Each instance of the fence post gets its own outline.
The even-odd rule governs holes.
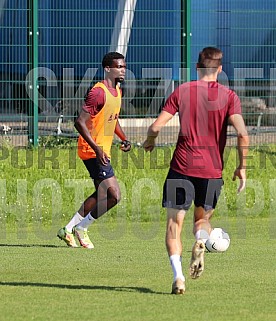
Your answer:
[[[191,35],[192,37],[191,28],[191,0],[183,0],[181,4],[182,8],[181,10],[182,12],[181,33],[182,31],[182,66],[185,70],[185,80],[190,82],[191,78],[190,72],[191,60]]]
[[[32,75],[30,83],[28,84],[31,95],[31,100],[29,104],[28,117],[28,142],[34,146],[38,146],[38,81],[38,74],[37,70],[38,66],[38,38],[39,34],[38,29],[38,0],[28,0],[28,24],[29,28],[28,41],[28,50],[29,62],[30,70]]]

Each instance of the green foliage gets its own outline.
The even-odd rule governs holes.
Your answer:
[[[45,146],[32,149],[17,147],[3,146],[0,163],[1,169],[0,175],[1,207],[0,220],[9,223],[20,222],[20,224],[26,224],[30,222],[39,222],[48,225],[55,221],[66,222],[75,213],[84,199],[94,191],[93,184],[82,162],[77,155],[76,146],[70,148],[50,147]],[[126,217],[132,221],[152,221],[165,220],[165,212],[161,206],[162,190],[174,147],[158,147],[151,153],[145,153],[142,148],[135,147],[128,153],[121,152],[118,146],[113,146],[112,153],[112,163],[122,191],[122,200],[106,217],[106,221],[116,221]],[[275,198],[274,181],[276,174],[275,146],[265,146],[261,148],[252,149],[248,157],[248,174],[247,189],[238,196],[236,192],[238,183],[232,181],[233,172],[237,165],[236,156],[236,150],[232,148],[227,149],[225,155],[225,168],[223,176],[225,183],[215,215],[228,217],[239,216],[259,216],[268,217],[275,207]]]
[[[75,147],[77,143],[76,138],[59,136],[52,136],[48,135],[50,136],[40,136],[39,139],[39,146],[47,148],[57,148],[62,149]]]
[[[247,161],[247,181],[246,190],[238,195],[236,192],[238,181],[235,184],[232,180],[233,172],[237,165],[237,154],[235,149],[231,148],[226,151],[226,157],[225,168],[223,176],[225,184],[224,193],[219,202],[220,209],[222,213],[227,213],[231,216],[235,215],[256,216],[268,216],[270,212],[275,209],[274,199],[275,191],[274,187],[275,185],[274,180],[276,176],[276,146],[271,145],[258,148],[254,148],[250,150]]]

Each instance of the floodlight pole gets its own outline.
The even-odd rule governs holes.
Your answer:
[[[38,82],[37,84],[38,76],[38,38],[39,34],[38,29],[38,0],[28,0],[28,45],[29,67],[29,73],[31,73],[30,82],[25,86],[28,86],[28,91],[30,94],[31,101],[29,102],[28,117],[28,141],[31,145],[36,146],[38,145]]]
[[[114,27],[109,51],[116,51],[126,56],[127,52],[128,44],[130,36],[133,21],[137,0],[119,0],[117,12],[115,20],[115,25]]]

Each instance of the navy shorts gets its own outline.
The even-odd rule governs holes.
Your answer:
[[[171,169],[170,169],[164,184],[162,206],[168,208],[172,208],[188,210],[194,201],[195,206],[199,207],[203,207],[205,211],[215,209],[222,187],[224,183],[222,178],[216,179],[209,179],[194,177],[183,175]]]
[[[112,167],[109,160],[107,165],[104,165],[100,164],[96,158],[90,158],[92,159],[84,160],[83,159],[84,164],[86,167],[89,173],[91,178],[94,180],[104,180],[112,177],[115,175]]]

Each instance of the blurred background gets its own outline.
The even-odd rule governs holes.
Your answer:
[[[78,135],[74,130],[73,123],[83,103],[83,99],[88,88],[103,77],[101,62],[103,55],[109,51],[119,51],[125,55],[127,63],[127,76],[122,88],[124,95],[121,113],[121,124],[126,129],[129,139],[139,144],[144,138],[147,127],[158,114],[169,94],[181,83],[196,79],[196,63],[199,51],[205,46],[216,46],[224,51],[223,74],[219,80],[237,92],[241,98],[244,116],[254,145],[275,142],[276,113],[276,1],[218,0],[105,0],[101,1],[91,0],[0,0],[0,58],[0,136],[15,145],[38,145],[41,138],[46,136],[74,138]],[[178,119],[173,119],[160,138],[160,143],[167,144],[174,143],[178,132]],[[234,135],[229,127],[230,138]]]

